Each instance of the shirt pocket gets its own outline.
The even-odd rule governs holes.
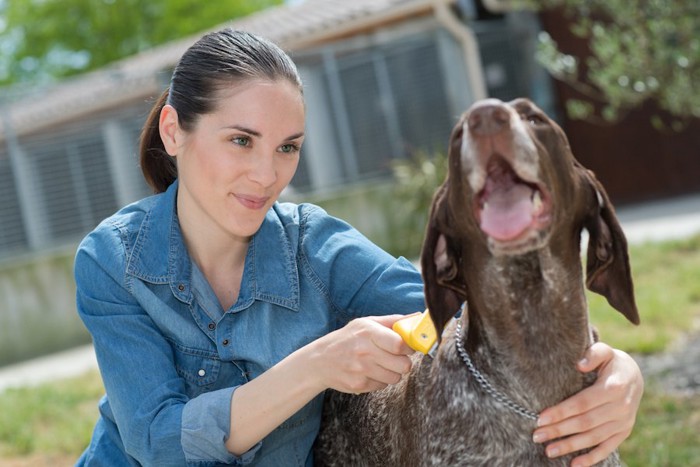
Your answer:
[[[183,346],[175,342],[171,342],[173,347],[175,364],[176,370],[178,374],[185,382],[187,395],[192,398],[210,390],[218,379],[221,369],[221,361],[216,353],[205,350],[188,347]]]

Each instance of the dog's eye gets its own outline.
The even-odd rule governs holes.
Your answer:
[[[521,114],[521,118],[529,123],[534,126],[539,125],[545,123],[545,121],[540,115],[532,113],[533,114]]]

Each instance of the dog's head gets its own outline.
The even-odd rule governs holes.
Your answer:
[[[461,251],[464,245],[483,245],[484,252],[493,256],[521,255],[548,246],[554,236],[571,240],[568,244],[575,245],[584,226],[590,234],[587,267],[587,287],[605,296],[611,305],[636,324],[639,320],[634,299],[626,241],[606,192],[595,176],[576,161],[563,130],[540,109],[527,99],[518,99],[506,104],[493,98],[476,103],[464,113],[452,132],[449,149],[449,165],[447,178],[434,197],[423,247],[421,262],[426,290],[426,302],[439,334],[466,298],[467,286],[463,273],[465,267]]]

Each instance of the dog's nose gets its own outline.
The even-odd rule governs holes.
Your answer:
[[[474,134],[482,136],[494,135],[509,127],[510,117],[509,111],[505,104],[495,99],[492,99],[476,104],[470,111],[468,119],[468,126],[470,131]]]

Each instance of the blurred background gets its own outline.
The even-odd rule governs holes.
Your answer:
[[[576,157],[603,181],[636,248],[631,253],[641,300],[642,328],[633,331],[592,297],[592,313],[604,320],[603,340],[634,353],[660,389],[648,396],[650,431],[638,436],[629,465],[700,465],[699,367],[685,365],[685,385],[663,380],[678,359],[668,355],[694,355],[685,345],[696,342],[700,305],[700,104],[700,4],[697,0],[304,0],[291,1],[101,0],[0,0],[0,465],[71,464],[89,438],[101,387],[86,333],[75,312],[72,261],[78,241],[100,221],[124,205],[149,194],[138,167],[137,150],[139,132],[152,103],[164,90],[179,56],[205,31],[226,26],[248,30],[273,40],[290,53],[302,73],[307,107],[307,134],[298,171],[283,200],[312,202],[347,220],[387,251],[413,259],[418,256],[430,199],[444,177],[446,141],[457,118],[474,101],[488,96],[506,100],[528,96],[564,127]],[[52,426],[41,407],[64,407]],[[37,442],[37,432],[49,432],[48,441]]]

